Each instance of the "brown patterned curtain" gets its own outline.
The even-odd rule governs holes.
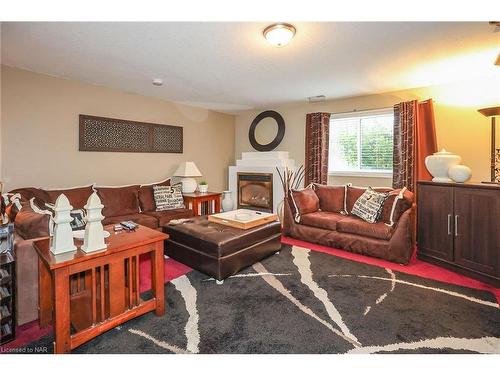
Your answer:
[[[424,163],[425,157],[437,151],[437,146],[432,98],[419,103],[417,100],[399,103],[394,106],[394,136],[393,159],[393,187],[398,188],[407,187],[410,191],[416,192],[417,180],[430,180],[432,177],[427,170]]]
[[[329,140],[329,129],[330,113],[311,113],[306,115],[306,129],[305,152],[305,187],[311,183],[327,184],[328,180],[328,162]]]

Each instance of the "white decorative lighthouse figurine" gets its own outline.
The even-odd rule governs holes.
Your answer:
[[[72,229],[70,224],[72,220],[70,213],[73,207],[71,206],[67,197],[62,193],[57,199],[54,206],[54,210],[55,214],[53,219],[54,225],[52,243],[50,249],[51,252],[56,255],[76,250],[76,246],[74,245]]]
[[[105,218],[101,213],[103,206],[100,199],[95,191],[88,199],[87,203],[84,207],[87,213],[86,217],[87,221],[86,228],[85,226],[84,242],[81,248],[84,252],[91,252],[105,249],[107,246],[104,240],[104,229],[101,221]]]

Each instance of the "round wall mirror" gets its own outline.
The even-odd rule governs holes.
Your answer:
[[[284,136],[285,130],[285,125],[283,117],[275,111],[264,111],[255,118],[252,123],[249,130],[249,140],[253,148],[259,151],[271,151],[277,147],[281,142]]]

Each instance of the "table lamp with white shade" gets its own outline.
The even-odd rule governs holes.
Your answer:
[[[173,175],[177,177],[182,177],[181,181],[182,185],[182,193],[192,193],[196,191],[197,185],[197,181],[192,177],[201,177],[202,175],[197,167],[194,162],[189,161],[181,163]]]

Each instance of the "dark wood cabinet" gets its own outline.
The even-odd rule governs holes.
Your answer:
[[[468,183],[464,184],[446,183],[436,183],[428,181],[422,181],[418,183],[417,206],[417,233],[418,258],[423,260],[428,261],[500,287],[500,186],[495,185]]]
[[[418,194],[419,202],[426,203],[417,206],[418,217],[423,219],[417,221],[419,250],[424,253],[442,259],[452,261],[454,252],[453,245],[453,237],[451,225],[453,208],[453,191],[447,187],[430,185],[425,185],[418,188]]]

